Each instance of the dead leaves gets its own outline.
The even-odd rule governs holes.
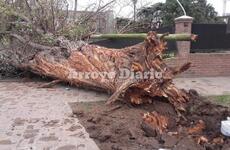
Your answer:
[[[149,113],[149,112],[145,114],[144,114],[143,118],[144,122],[151,126],[152,128],[156,130],[161,134],[167,129],[168,125],[168,123],[169,119],[166,117],[161,115],[154,111],[154,112]]]

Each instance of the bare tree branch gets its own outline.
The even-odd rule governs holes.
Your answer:
[[[23,37],[17,34],[10,34],[11,37],[15,38],[19,41],[24,44],[26,44],[36,49],[41,50],[50,50],[54,48],[51,47],[42,45],[35,43],[34,43],[30,41],[25,40]]]
[[[83,24],[95,16],[99,14],[98,13],[102,11],[110,5],[114,3],[116,0],[113,0],[100,7],[98,7],[98,8],[95,12],[91,13],[87,16],[80,22],[79,23],[79,24]]]

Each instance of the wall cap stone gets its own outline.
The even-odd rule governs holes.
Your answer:
[[[175,22],[193,22],[194,18],[189,16],[184,16],[186,15],[182,16],[181,16],[177,18],[175,18]]]

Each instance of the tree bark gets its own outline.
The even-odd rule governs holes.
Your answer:
[[[156,96],[167,98],[170,103],[174,105],[176,110],[184,110],[183,106],[188,100],[187,93],[176,88],[172,81],[177,74],[187,70],[190,66],[190,62],[179,68],[171,68],[166,65],[162,59],[162,55],[165,49],[166,44],[161,36],[160,39],[155,32],[149,32],[144,42],[137,45],[121,49],[110,49],[94,45],[84,45],[73,47],[70,49],[63,47],[45,47],[31,42],[27,42],[19,37],[14,35],[21,43],[24,43],[27,49],[35,49],[36,52],[31,56],[23,59],[19,57],[21,59],[15,63],[18,68],[31,71],[37,74],[50,77],[56,80],[64,81],[76,86],[81,87],[108,92],[112,95],[107,102],[107,104],[112,103],[121,98],[134,104],[151,103],[151,98]],[[146,78],[135,78],[131,76],[127,78],[120,78],[121,69],[129,70],[135,74],[142,73],[144,74],[152,70],[162,73],[160,78],[153,77],[149,74],[144,77]],[[111,73],[111,76],[99,76],[103,73]],[[27,52],[26,56],[32,53],[28,51],[23,51],[23,57]],[[100,74],[96,77],[89,76],[91,74]],[[79,75],[79,73],[83,73],[88,74],[88,76]],[[14,54],[18,55],[20,51],[18,51]]]

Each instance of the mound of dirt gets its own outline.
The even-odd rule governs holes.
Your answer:
[[[150,106],[150,104],[135,106],[127,104],[117,103],[112,106],[108,106],[104,105],[104,102],[90,103],[71,103],[70,105],[73,111],[74,116],[77,116],[85,127],[91,138],[95,140],[101,150],[150,150],[162,148],[181,150],[206,150],[204,149],[213,150],[229,150],[230,144],[230,138],[224,137],[220,132],[220,125],[221,121],[226,119],[227,116],[230,116],[230,112],[229,108],[218,105],[212,104],[204,100],[204,98],[198,96],[195,91],[190,90],[191,99],[187,106],[187,112],[183,114],[183,117],[179,117],[175,111],[173,106],[164,99],[160,98],[155,98]],[[162,134],[158,134],[147,125],[143,121],[142,117],[144,113],[154,111],[169,118],[169,124],[166,132]]]

